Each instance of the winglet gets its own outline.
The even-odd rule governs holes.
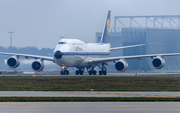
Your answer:
[[[109,9],[108,14],[105,25],[104,29],[102,34],[100,43],[109,43],[109,38],[108,40],[109,36],[109,32],[110,22],[110,18],[111,12]]]

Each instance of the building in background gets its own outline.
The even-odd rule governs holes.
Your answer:
[[[116,47],[123,46],[141,44],[146,44],[146,46],[145,46],[130,48],[119,50],[112,51],[110,56],[119,56],[140,55],[147,54],[168,53],[180,53],[180,15],[172,15],[170,16],[167,15],[163,16],[116,16],[114,19],[114,26],[109,35],[109,43],[110,41],[112,47]],[[165,66],[162,69],[158,70],[154,69],[151,65],[151,58],[137,59],[128,60],[127,63],[128,61],[129,66],[127,71],[149,71],[164,72],[168,72],[175,71],[180,72],[180,56],[165,56],[164,58],[166,62]],[[111,71],[115,71],[114,67],[114,63],[108,63],[110,64],[106,67]],[[96,33],[96,41],[99,42],[101,37],[101,33]]]

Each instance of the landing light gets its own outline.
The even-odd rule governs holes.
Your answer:
[[[92,62],[94,60],[89,60],[89,62]]]
[[[64,71],[65,67],[65,66],[61,66],[61,67]]]

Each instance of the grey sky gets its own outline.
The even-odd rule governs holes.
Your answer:
[[[30,46],[34,46],[39,48],[46,47],[50,48],[54,48],[54,47],[58,41],[60,36],[64,36],[66,38],[77,38],[87,42],[95,42],[95,33],[102,31],[107,14],[108,10],[111,10],[111,19],[110,23],[111,23],[110,27],[113,27],[114,16],[128,16],[151,15],[180,15],[180,0],[0,0],[0,46],[8,47],[10,44],[10,36],[9,31],[14,31],[13,38],[13,46],[19,47]]]

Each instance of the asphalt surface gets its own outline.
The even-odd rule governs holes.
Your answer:
[[[0,102],[0,113],[133,113],[131,112],[136,113],[179,113],[180,109],[180,102]]]
[[[0,91],[0,97],[15,97],[13,96],[20,97],[160,97],[158,98],[163,97],[180,97],[180,92],[117,92],[107,91],[109,92],[103,91]]]

